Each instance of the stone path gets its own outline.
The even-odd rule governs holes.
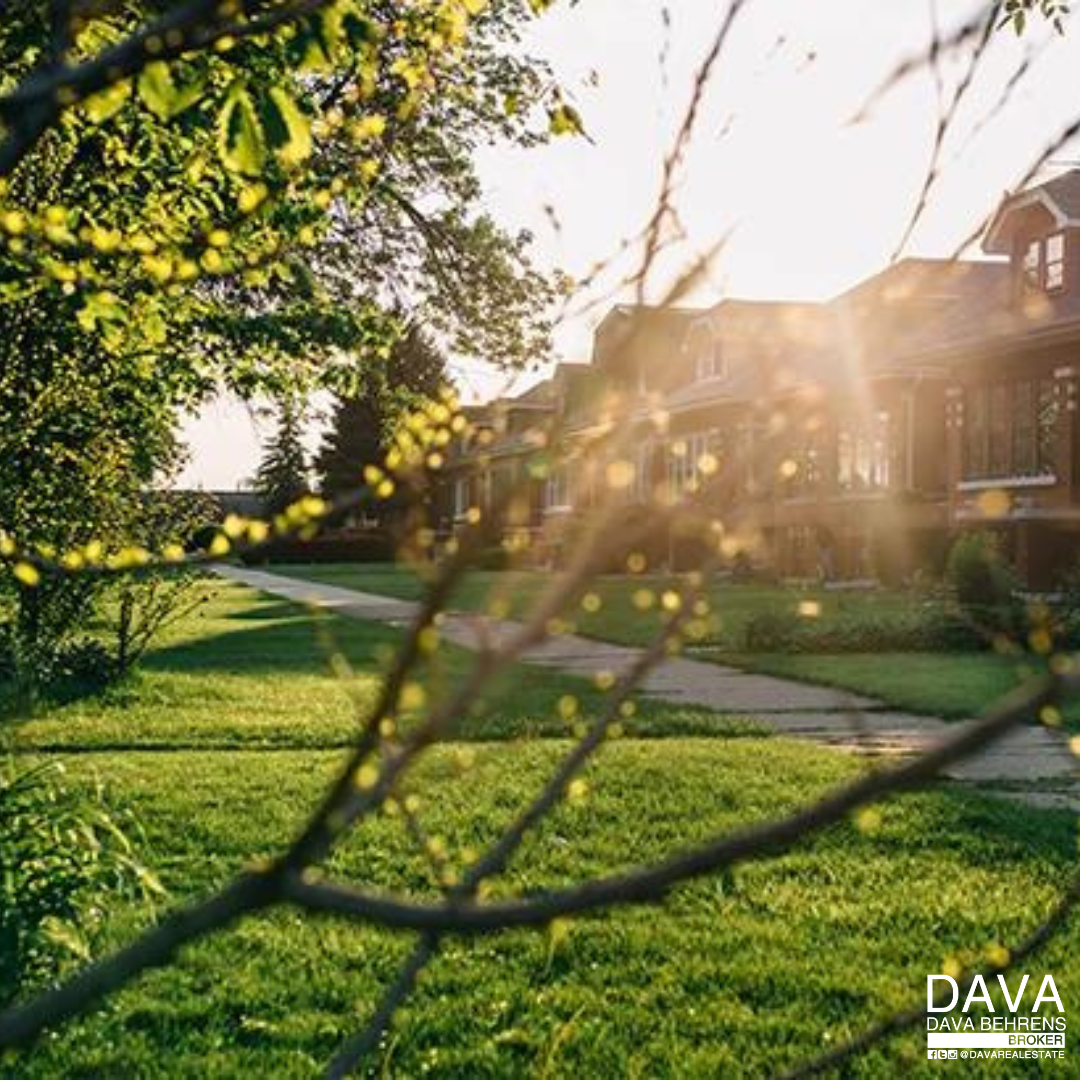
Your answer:
[[[843,691],[770,676],[752,674],[706,661],[674,656],[655,669],[642,686],[643,693],[661,700],[709,709],[758,721],[778,733],[862,753],[915,753],[956,731],[959,723],[889,710],[878,701]],[[945,771],[950,778],[1006,789],[1036,804],[1080,808],[1080,772],[1062,733],[1029,726],[1016,729],[982,753]],[[221,576],[288,600],[329,609],[348,617],[404,625],[413,618],[416,603],[224,564],[215,569]],[[617,675],[637,659],[636,649],[572,635],[559,635],[525,652],[524,662],[588,677],[605,670]],[[443,638],[466,648],[475,648],[483,638],[498,640],[518,627],[516,623],[489,619],[474,613],[447,613],[439,628]]]

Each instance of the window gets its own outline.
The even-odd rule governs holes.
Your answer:
[[[1023,261],[1023,278],[1026,291],[1040,291],[1042,282],[1041,268],[1042,262],[1042,243],[1040,239],[1030,242],[1026,250]]]
[[[720,344],[709,327],[704,323],[693,329],[687,342],[687,348],[693,364],[693,378],[696,383],[722,377],[724,373],[723,359]]]
[[[552,469],[545,482],[544,497],[544,509],[550,513],[570,509],[569,484],[569,478],[567,470],[563,465]]]
[[[892,475],[891,461],[893,448],[890,413],[880,410],[871,420],[839,430],[837,438],[837,481],[840,489],[847,492],[885,489],[890,486]]]
[[[667,478],[670,495],[674,499],[699,491],[704,482],[717,473],[722,452],[721,436],[717,431],[692,433],[669,446],[667,456]]]
[[[1025,292],[1052,292],[1064,289],[1065,279],[1066,238],[1064,232],[1057,232],[1044,239],[1037,239],[1030,241],[1024,252],[1022,267],[1022,273]]]
[[[822,440],[819,432],[815,431],[806,434],[802,441],[793,445],[790,457],[797,467],[794,473],[783,482],[783,490],[787,496],[806,496],[814,494],[821,488],[823,477],[823,456]],[[843,455],[847,461],[851,463],[851,452],[850,435],[843,433]]]
[[[637,502],[646,503],[651,501],[653,494],[653,444],[647,440],[638,444],[636,455],[636,467],[633,488],[633,497]]]
[[[696,355],[695,368],[696,380],[700,382],[721,377],[723,373],[722,360],[719,343],[714,341],[705,341]]]
[[[668,449],[667,460],[667,478],[670,495],[672,499],[682,498],[690,485],[693,473],[691,463],[689,446],[686,441],[680,440],[671,444]]]
[[[1035,429],[1036,446],[1035,450],[1037,471],[1043,475],[1052,475],[1056,473],[1057,464],[1056,445],[1059,404],[1055,383],[1049,379],[1042,379],[1037,383]]]
[[[1056,470],[1057,419],[1059,411],[1058,397],[1053,379],[1002,382],[969,388],[965,396],[963,447],[963,476],[970,480],[1017,477],[1052,476]]]
[[[470,506],[470,484],[468,478],[459,478],[455,480],[454,489],[454,518],[459,519],[464,518]]]
[[[1064,286],[1065,246],[1065,234],[1059,232],[1048,237],[1045,244],[1045,254],[1044,285],[1047,291],[1061,290]]]
[[[964,475],[969,478],[980,478],[986,476],[988,471],[987,441],[988,429],[988,408],[989,394],[987,386],[977,386],[968,390],[965,401],[964,424]]]
[[[1015,475],[1024,476],[1033,475],[1038,472],[1038,453],[1036,435],[1035,383],[1026,380],[1014,384],[1014,418],[1012,444],[1012,471]]]
[[[987,458],[989,475],[994,476],[1007,475],[1010,471],[1009,406],[1009,387],[1003,383],[992,385],[989,396],[988,447]]]

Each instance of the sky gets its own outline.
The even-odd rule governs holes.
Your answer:
[[[961,76],[960,64],[945,65],[938,78],[924,70],[875,101],[869,115],[853,123],[865,102],[898,62],[926,47],[936,17],[947,30],[983,5],[973,0],[752,0],[738,20],[702,103],[694,138],[677,174],[676,203],[685,234],[655,266],[643,299],[659,301],[686,265],[724,239],[722,250],[687,301],[709,305],[725,297],[815,300],[834,295],[887,265],[903,235],[930,160],[940,108]],[[585,122],[588,138],[562,138],[541,149],[485,148],[477,159],[488,211],[507,228],[531,230],[535,262],[584,282],[598,263],[618,256],[605,275],[571,301],[556,331],[554,356],[564,360],[589,360],[593,328],[612,303],[637,299],[634,288],[618,288],[624,274],[638,265],[639,249],[620,250],[649,220],[660,186],[663,162],[687,108],[694,79],[726,8],[715,0],[561,0],[529,30],[527,49],[548,62]],[[1023,174],[1035,155],[1080,112],[1074,88],[1080,64],[1080,21],[1062,38],[1042,28],[1020,40],[1009,31],[997,35],[960,111],[926,215],[904,250],[908,254],[948,257]],[[179,482],[209,489],[234,488],[254,473],[268,424],[238,402],[216,401],[183,425],[191,460]],[[465,398],[478,401],[543,377],[543,369],[522,374],[515,382],[485,364],[457,362],[452,369]],[[1029,55],[1036,60],[1003,109],[996,108],[1011,76]],[[1080,161],[1080,145],[1057,153],[1048,174]]]

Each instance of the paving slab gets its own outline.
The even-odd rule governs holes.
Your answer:
[[[806,739],[841,750],[874,755],[908,755],[925,751],[974,720],[954,722],[887,709],[880,701],[850,692],[754,673],[680,656],[668,658],[654,669],[642,684],[642,693],[655,699],[749,718],[780,734]],[[1067,737],[1061,732],[1025,725],[1015,729],[982,752],[944,771],[948,778],[985,785],[1002,784],[1021,786],[1008,794],[1042,805],[1073,805],[1080,787],[1063,794],[1060,784],[1080,779],[1076,757],[1069,752]],[[412,602],[230,565],[214,567],[222,577],[295,602],[325,608],[347,617],[404,625],[414,617],[419,605]],[[618,677],[638,659],[638,649],[563,633],[525,650],[523,662],[585,677],[606,671]],[[447,612],[440,618],[440,632],[445,639],[468,649],[499,644],[522,628],[511,620],[494,620],[477,613]],[[1054,784],[1057,790],[1028,790],[1026,786]]]

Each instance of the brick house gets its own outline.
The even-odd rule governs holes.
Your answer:
[[[1080,375],[1080,171],[1074,170],[1004,200],[988,229],[983,246],[988,254],[1007,257],[1007,271],[990,317],[965,327],[965,339],[945,356],[951,374],[946,418],[951,522],[955,529],[989,520],[1004,534],[1021,574],[1036,587],[1048,587],[1076,563],[1080,547],[1080,435],[1076,414],[1077,379]]]
[[[1074,417],[1080,324],[1080,170],[1005,199],[984,238],[989,261],[903,260],[825,303],[726,300],[708,309],[613,308],[597,327],[591,364],[559,365],[551,379],[517,397],[477,408],[474,435],[449,461],[442,523],[449,527],[473,505],[491,508],[507,485],[525,479],[522,493],[506,511],[506,527],[529,530],[541,558],[552,556],[563,533],[604,489],[606,460],[589,449],[590,434],[618,425],[634,472],[616,496],[631,504],[699,505],[748,542],[754,559],[790,576],[900,576],[921,565],[939,566],[951,535],[975,525],[1000,529],[1026,578],[1044,586],[1075,560],[1080,544],[1080,435]],[[667,554],[679,562],[677,544]]]

